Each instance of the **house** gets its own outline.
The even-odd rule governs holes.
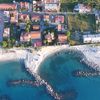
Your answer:
[[[45,4],[54,3],[59,3],[60,0],[43,0],[43,1]]]
[[[4,28],[3,38],[4,37],[10,37],[10,28]]]
[[[44,12],[59,12],[60,8],[58,5],[59,4],[53,3],[49,3],[48,5],[48,3],[44,5]]]
[[[5,11],[3,12],[4,16],[4,22],[10,22],[10,11]]]
[[[41,20],[41,15],[37,14],[33,14],[31,15],[31,19],[33,22],[37,22]]]
[[[58,0],[43,0],[44,6],[44,11],[47,12],[59,12],[60,10],[60,1]]]
[[[67,43],[67,38],[66,34],[58,34],[58,43],[63,44]]]
[[[39,31],[34,31],[30,32],[31,41],[34,47],[41,46],[42,46],[42,45],[41,32]]]
[[[34,25],[31,27],[33,28],[31,29],[35,31],[40,30],[40,25]]]
[[[45,41],[46,39],[48,43],[50,43],[54,40],[55,40],[54,32],[47,32],[49,33],[45,35]]]
[[[36,0],[34,1],[33,2],[33,11],[39,11],[39,12],[43,10],[43,8],[42,1],[40,0]]]
[[[17,10],[17,5],[15,4],[8,4],[2,3],[4,4],[0,4],[0,10]]]
[[[90,35],[83,35],[83,43],[100,43],[100,34],[93,34],[95,35],[88,34]]]
[[[21,33],[20,40],[22,42],[29,42],[31,38],[30,37],[29,33]]]
[[[23,42],[29,42],[31,39],[31,41],[33,45],[34,46],[38,46],[42,45],[41,34],[41,32],[39,31],[31,31],[33,32],[26,33],[22,33],[20,37],[20,41]]]
[[[77,4],[74,8],[75,13],[76,12],[83,13],[90,13],[92,11],[92,7],[88,5],[81,4]]]
[[[18,11],[10,11],[10,22],[13,23],[17,23],[18,21]]]
[[[29,14],[25,14],[21,13],[19,15],[19,21],[21,22],[25,22],[30,20],[30,18]]]
[[[97,28],[96,29],[97,32],[100,32],[100,10],[96,10],[94,7],[93,12],[95,14],[96,24]]]
[[[44,14],[43,17],[44,21],[45,21],[49,22],[50,16],[49,14]]]
[[[66,31],[65,28],[64,24],[58,24],[57,26],[57,30],[60,31]]]
[[[30,6],[31,5],[27,2],[20,2],[20,7],[21,11],[28,11]]]
[[[64,15],[56,15],[55,18],[55,23],[64,23],[64,18],[65,20]]]

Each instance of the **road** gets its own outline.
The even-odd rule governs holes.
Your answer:
[[[0,11],[0,43],[3,39],[3,37],[4,25],[3,13]]]

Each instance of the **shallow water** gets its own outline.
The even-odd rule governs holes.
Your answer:
[[[46,92],[45,87],[41,86],[42,87],[37,87],[25,86],[27,85],[23,86],[19,86],[21,85],[15,86],[10,86],[10,88],[7,84],[8,81],[11,80],[16,79],[14,80],[21,79],[29,79],[34,80],[33,76],[32,78],[31,75],[27,74],[21,65],[18,61],[8,61],[6,62],[0,62],[0,97],[6,95],[7,97],[8,95],[10,99],[13,100],[52,100],[52,96],[51,98]]]
[[[41,65],[38,74],[51,85],[56,92],[63,96],[63,99],[61,100],[100,100],[100,77],[84,77],[78,78],[80,77],[74,77],[72,74],[73,71],[78,69],[85,70],[90,70],[90,69],[87,65],[80,62],[80,58],[78,57],[76,57],[80,55],[79,54],[73,53],[74,54],[66,52],[68,53],[61,55],[55,55],[55,54],[47,58]],[[23,66],[21,65],[19,61],[7,61],[5,62],[0,62],[0,96],[5,96],[3,95],[9,96],[10,100],[54,100],[54,98],[49,95],[46,90],[44,86],[36,87],[37,86],[31,87],[30,85],[26,85],[22,86],[23,85],[14,86],[10,86],[10,88],[7,84],[8,81],[11,80],[15,79],[15,80],[19,79],[23,79],[36,80],[31,75],[27,73]],[[74,56],[75,54],[76,56]]]
[[[74,56],[75,54],[68,53],[61,55],[53,55],[49,57],[45,60],[46,61],[42,63],[39,70],[39,74],[41,77],[42,78],[48,82],[54,89],[54,90],[60,94],[62,94],[64,98],[63,100],[100,100],[100,76],[94,77],[88,76],[90,77],[74,77],[72,74],[72,72],[78,69],[83,70],[90,70],[90,68],[85,64],[80,62],[81,59],[77,58],[77,56]],[[78,54],[76,54],[76,55],[80,55]]]

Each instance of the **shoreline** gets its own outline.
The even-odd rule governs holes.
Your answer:
[[[36,82],[37,82],[42,85],[45,85],[48,93],[57,100],[60,100],[62,98],[59,94],[55,92],[51,86],[46,82],[47,81],[43,79],[38,75],[38,71],[40,66],[43,61],[45,61],[46,58],[53,55],[58,53],[59,54],[65,54],[62,52],[67,52],[68,50],[70,51],[71,49],[73,53],[73,51],[79,52],[80,60],[91,67],[91,68],[98,69],[96,70],[100,71],[100,59],[97,59],[97,57],[100,57],[99,52],[100,54],[100,46],[98,47],[92,48],[94,47],[88,46],[76,46],[70,47],[67,45],[64,45],[60,46],[54,46],[42,47],[39,51],[33,50],[33,53],[31,53],[25,49],[24,50],[22,49],[16,50],[18,49],[11,49],[15,51],[14,52],[10,52],[0,55],[0,61],[5,61],[11,59],[9,60],[14,60],[15,58],[21,62],[23,60],[25,64],[25,68],[27,72],[28,72],[35,78]],[[99,66],[94,67],[95,63],[97,63],[95,64]]]
[[[58,53],[56,52],[60,52],[68,50],[78,51],[82,53],[84,55],[82,61],[89,66],[93,67],[92,68],[100,71],[100,55],[99,54],[100,50],[100,46],[98,47],[93,47],[84,45],[86,46],[76,46],[70,47],[66,45],[67,46],[63,45],[65,46],[58,46],[51,48],[53,47],[45,47],[45,49],[40,50],[42,51],[37,52],[37,55],[39,55],[38,61],[29,60],[31,57],[28,58],[28,62],[26,59],[27,62],[26,63],[27,68],[30,68],[32,71],[32,73],[38,73],[38,68],[39,68],[41,63],[48,57],[52,55]],[[46,51],[47,49],[47,53]],[[35,61],[35,65],[34,63]]]
[[[58,52],[63,53],[63,51],[72,50],[77,52],[81,52],[84,55],[82,61],[83,62],[89,66],[93,67],[91,68],[95,68],[95,69],[100,71],[100,46],[91,47],[90,45],[74,46],[69,47],[68,45],[64,45],[60,46],[52,46],[42,47],[39,51],[33,50],[34,53],[32,53],[28,52],[25,48],[24,50],[22,49],[11,49],[6,52],[3,52],[7,50],[3,50],[2,49],[3,53],[0,52],[0,62],[4,61],[8,61],[17,60],[24,59],[25,61],[26,68],[29,68],[33,71],[31,72],[38,73],[38,68],[39,68],[41,63],[48,57],[58,53]]]

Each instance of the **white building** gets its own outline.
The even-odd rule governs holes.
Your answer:
[[[100,34],[96,34],[92,35],[83,35],[83,42],[86,43],[100,43]]]
[[[44,11],[47,12],[59,12],[60,10],[60,0],[42,0],[42,1],[44,5]]]
[[[74,7],[74,11],[81,13],[88,13],[92,11],[90,10],[92,10],[90,6],[87,6],[83,4],[78,4]]]
[[[51,3],[53,4],[48,3],[50,4],[45,4],[45,11],[49,11],[47,12],[52,11],[53,11],[57,12],[59,9],[58,5],[55,3],[56,4]]]

